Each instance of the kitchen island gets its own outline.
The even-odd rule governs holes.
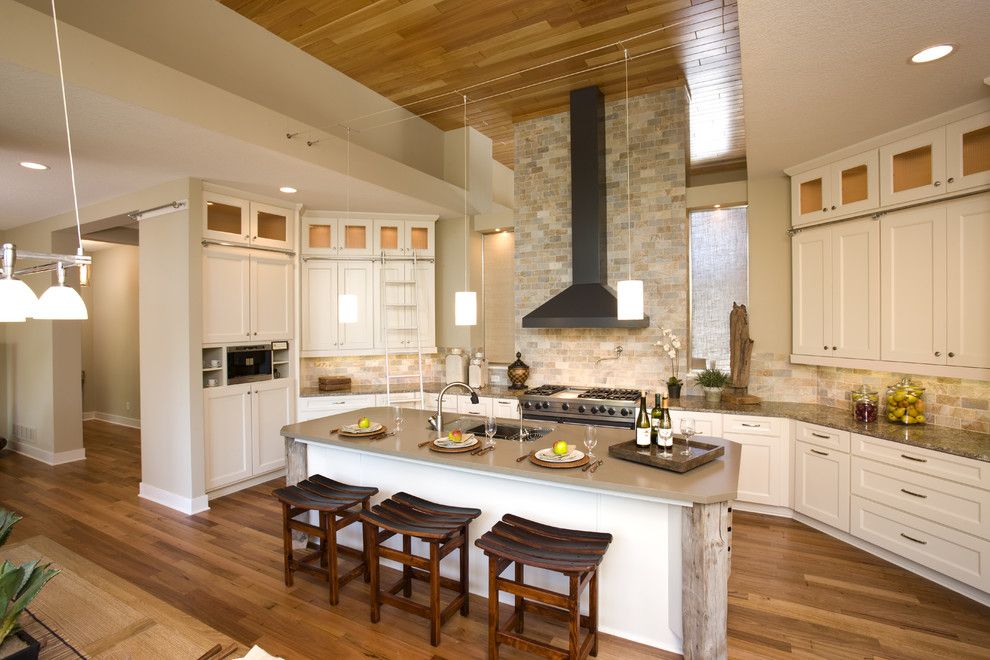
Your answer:
[[[482,516],[471,525],[472,540],[486,531],[506,512],[558,526],[608,532],[615,538],[601,567],[600,631],[695,658],[725,658],[727,594],[731,522],[730,501],[736,497],[740,446],[723,440],[705,439],[726,445],[723,457],[683,475],[608,457],[608,446],[631,438],[630,430],[599,428],[595,455],[606,460],[594,474],[576,469],[547,469],[516,459],[561,438],[583,449],[584,426],[562,425],[536,443],[498,440],[496,450],[483,455],[437,453],[418,444],[437,436],[428,428],[426,411],[403,409],[402,432],[379,440],[348,439],[329,432],[363,416],[390,426],[393,409],[381,406],[289,425],[281,429],[286,441],[289,484],[316,473],[346,482],[379,487],[381,499],[402,490],[441,503],[481,508]],[[471,544],[470,590],[474,593],[487,596],[487,559]],[[566,592],[566,581],[559,575],[533,570],[531,580],[535,585]],[[358,548],[361,532],[352,526],[339,534],[342,543]],[[444,566],[444,574],[453,576],[456,566]]]

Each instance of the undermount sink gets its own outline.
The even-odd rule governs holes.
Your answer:
[[[499,424],[493,437],[496,439],[519,441],[519,437],[520,429],[518,424]],[[541,427],[523,425],[523,429],[529,434],[522,438],[523,441],[535,441],[550,433],[552,429]],[[485,426],[484,423],[464,429],[466,433],[472,433],[480,438],[485,437]]]

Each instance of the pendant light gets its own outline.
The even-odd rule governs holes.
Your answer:
[[[627,163],[626,172],[627,222],[627,279],[618,282],[617,291],[618,308],[617,313],[618,320],[642,320],[644,316],[644,290],[643,281],[632,279],[631,237],[632,231],[631,190],[631,156],[629,130],[629,125],[628,50],[624,48],[625,88],[625,122],[626,156]]]
[[[356,294],[340,293],[338,297],[337,321],[341,324],[353,324],[358,322],[358,302]],[[350,145],[351,127],[346,127],[346,160],[345,205],[345,223],[349,216],[350,208]]]
[[[23,322],[34,315],[38,299],[29,285],[13,276],[16,257],[16,252],[13,244],[7,243],[2,246],[3,269],[0,281],[0,322]]]
[[[468,149],[469,129],[467,119],[467,96],[463,95],[464,151],[463,158],[464,172],[463,186],[464,190],[464,246],[465,280],[464,290],[455,292],[455,326],[477,326],[477,292],[469,290],[469,267],[468,263],[469,247],[468,195]]]

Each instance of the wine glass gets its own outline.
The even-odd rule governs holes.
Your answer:
[[[393,424],[393,432],[397,434],[401,431],[402,421],[403,423],[402,411],[401,407],[397,406],[392,406],[392,410],[394,419]]]
[[[497,429],[497,425],[496,418],[492,416],[488,416],[485,421],[485,426],[484,431],[487,438],[486,446],[493,446],[494,444],[493,438]]]
[[[690,442],[690,437],[696,433],[693,419],[687,418],[682,418],[680,425],[680,429],[685,438],[685,449],[680,452],[683,455],[687,456],[691,455]]]
[[[583,443],[587,450],[589,459],[593,459],[594,455],[592,452],[593,448],[597,445],[598,439],[597,441],[596,427],[590,426],[586,426],[585,437]]]
[[[672,444],[668,444],[670,441],[673,434],[673,428],[660,426],[657,431],[661,456],[665,458],[668,458],[672,456],[672,450],[671,448]]]

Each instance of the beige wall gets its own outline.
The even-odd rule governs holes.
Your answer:
[[[791,345],[790,285],[791,281],[790,240],[787,231],[790,226],[789,181],[784,175],[748,181],[748,201],[750,281],[749,304],[751,335],[755,342],[754,351],[760,353],[768,352],[789,354]]]
[[[83,393],[83,411],[100,413],[138,420],[140,415],[138,272],[139,247],[119,245],[97,251],[93,256],[94,264],[90,287],[84,289],[91,318],[82,324],[83,336],[83,367],[87,375]]]

